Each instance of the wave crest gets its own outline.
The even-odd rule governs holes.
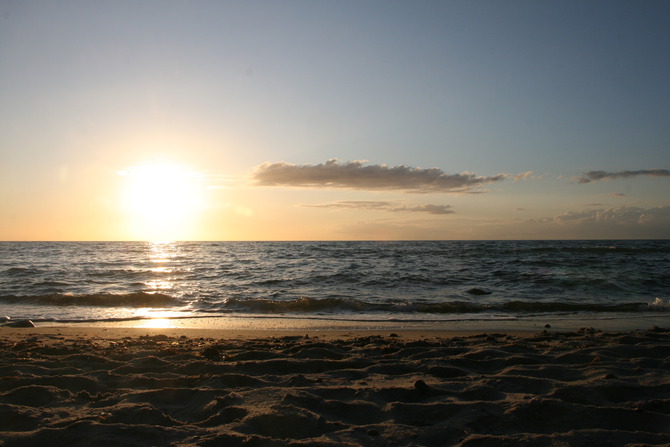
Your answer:
[[[399,301],[379,303],[371,303],[359,300],[334,298],[322,299],[313,299],[304,297],[294,300],[250,299],[246,300],[232,298],[210,310],[217,311],[272,314],[291,313],[329,313],[344,312],[367,313],[382,312],[396,314],[407,313],[458,314],[492,312],[526,313],[619,312],[636,312],[652,310],[661,310],[658,305],[636,302],[612,304],[549,302],[513,301],[498,303],[481,303],[461,301],[455,301],[436,303],[412,303]]]
[[[135,308],[148,307],[160,307],[173,306],[178,304],[178,300],[171,296],[159,293],[135,292],[136,293],[118,294],[104,293],[79,295],[73,294],[59,294],[61,293],[27,296],[8,295],[0,297],[0,302],[16,304],[31,304],[61,306],[86,306],[109,307],[131,307]]]

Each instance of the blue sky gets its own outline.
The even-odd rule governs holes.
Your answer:
[[[65,1],[0,2],[0,205],[0,239],[434,239],[670,237],[670,51],[670,4],[664,1],[321,1]],[[142,205],[126,206],[130,196],[146,198],[147,181],[130,182],[118,172],[156,172],[132,167],[167,165],[182,170],[165,190],[180,196],[173,205],[159,197],[152,212],[165,215],[160,219],[137,215]],[[500,179],[438,190],[424,182],[430,172],[445,179],[465,178]],[[284,177],[264,182],[268,166]],[[316,176],[308,183],[295,177],[298,173]],[[611,175],[587,176],[598,170]]]

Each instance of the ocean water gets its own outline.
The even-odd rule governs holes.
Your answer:
[[[352,321],[418,321],[511,320],[542,316],[586,316],[594,320],[615,314],[622,318],[658,314],[670,308],[670,240],[600,241],[460,241],[336,242],[0,242],[0,315],[40,322],[90,322],[214,316],[254,318],[276,317]]]

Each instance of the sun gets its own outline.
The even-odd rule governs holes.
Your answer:
[[[200,174],[184,166],[175,164],[145,164],[147,165],[132,166],[117,172],[123,177],[121,199],[121,207],[125,214],[128,225],[129,236],[134,239],[153,240],[181,240],[192,239],[197,216],[204,206]]]

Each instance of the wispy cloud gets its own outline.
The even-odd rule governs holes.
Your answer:
[[[540,176],[536,176],[533,171],[527,171],[522,173],[516,174],[513,176],[515,181],[527,180],[530,179],[536,178],[540,178]]]
[[[453,214],[456,212],[452,210],[452,206],[448,205],[424,204],[426,205],[418,205],[410,207],[403,207],[393,210],[397,211],[425,212],[429,214]]]
[[[421,212],[431,214],[440,215],[455,214],[451,205],[422,204],[412,205],[408,205],[385,201],[338,201],[330,203],[311,205],[302,205],[303,207],[322,208],[347,209],[363,209],[379,211],[398,212]]]
[[[377,220],[356,220],[339,226],[336,231],[348,238],[365,239],[542,239],[589,239],[670,238],[670,205],[651,208],[623,207],[571,211],[558,215],[541,218],[527,219],[485,219],[461,217],[459,213],[447,219],[438,219],[432,216],[423,215],[387,217]]]
[[[587,172],[581,177],[577,179],[579,183],[589,183],[593,181],[604,180],[608,180],[620,178],[626,178],[638,176],[668,177],[670,177],[670,170],[664,169],[654,169],[650,170],[629,170],[617,172],[597,171],[591,171]]]
[[[322,164],[312,165],[299,165],[283,162],[265,163],[257,167],[252,175],[256,185],[263,186],[273,186],[369,190],[398,190],[413,193],[478,192],[486,184],[501,181],[510,176],[505,174],[486,177],[467,172],[456,174],[447,174],[439,168],[417,168],[405,166],[367,165],[360,161],[341,163],[334,158]]]
[[[645,209],[637,207],[619,207],[615,208],[568,212],[552,218],[546,218],[542,221],[548,223],[569,224],[577,224],[581,225],[588,224],[629,225],[670,225],[670,206],[657,207]]]

